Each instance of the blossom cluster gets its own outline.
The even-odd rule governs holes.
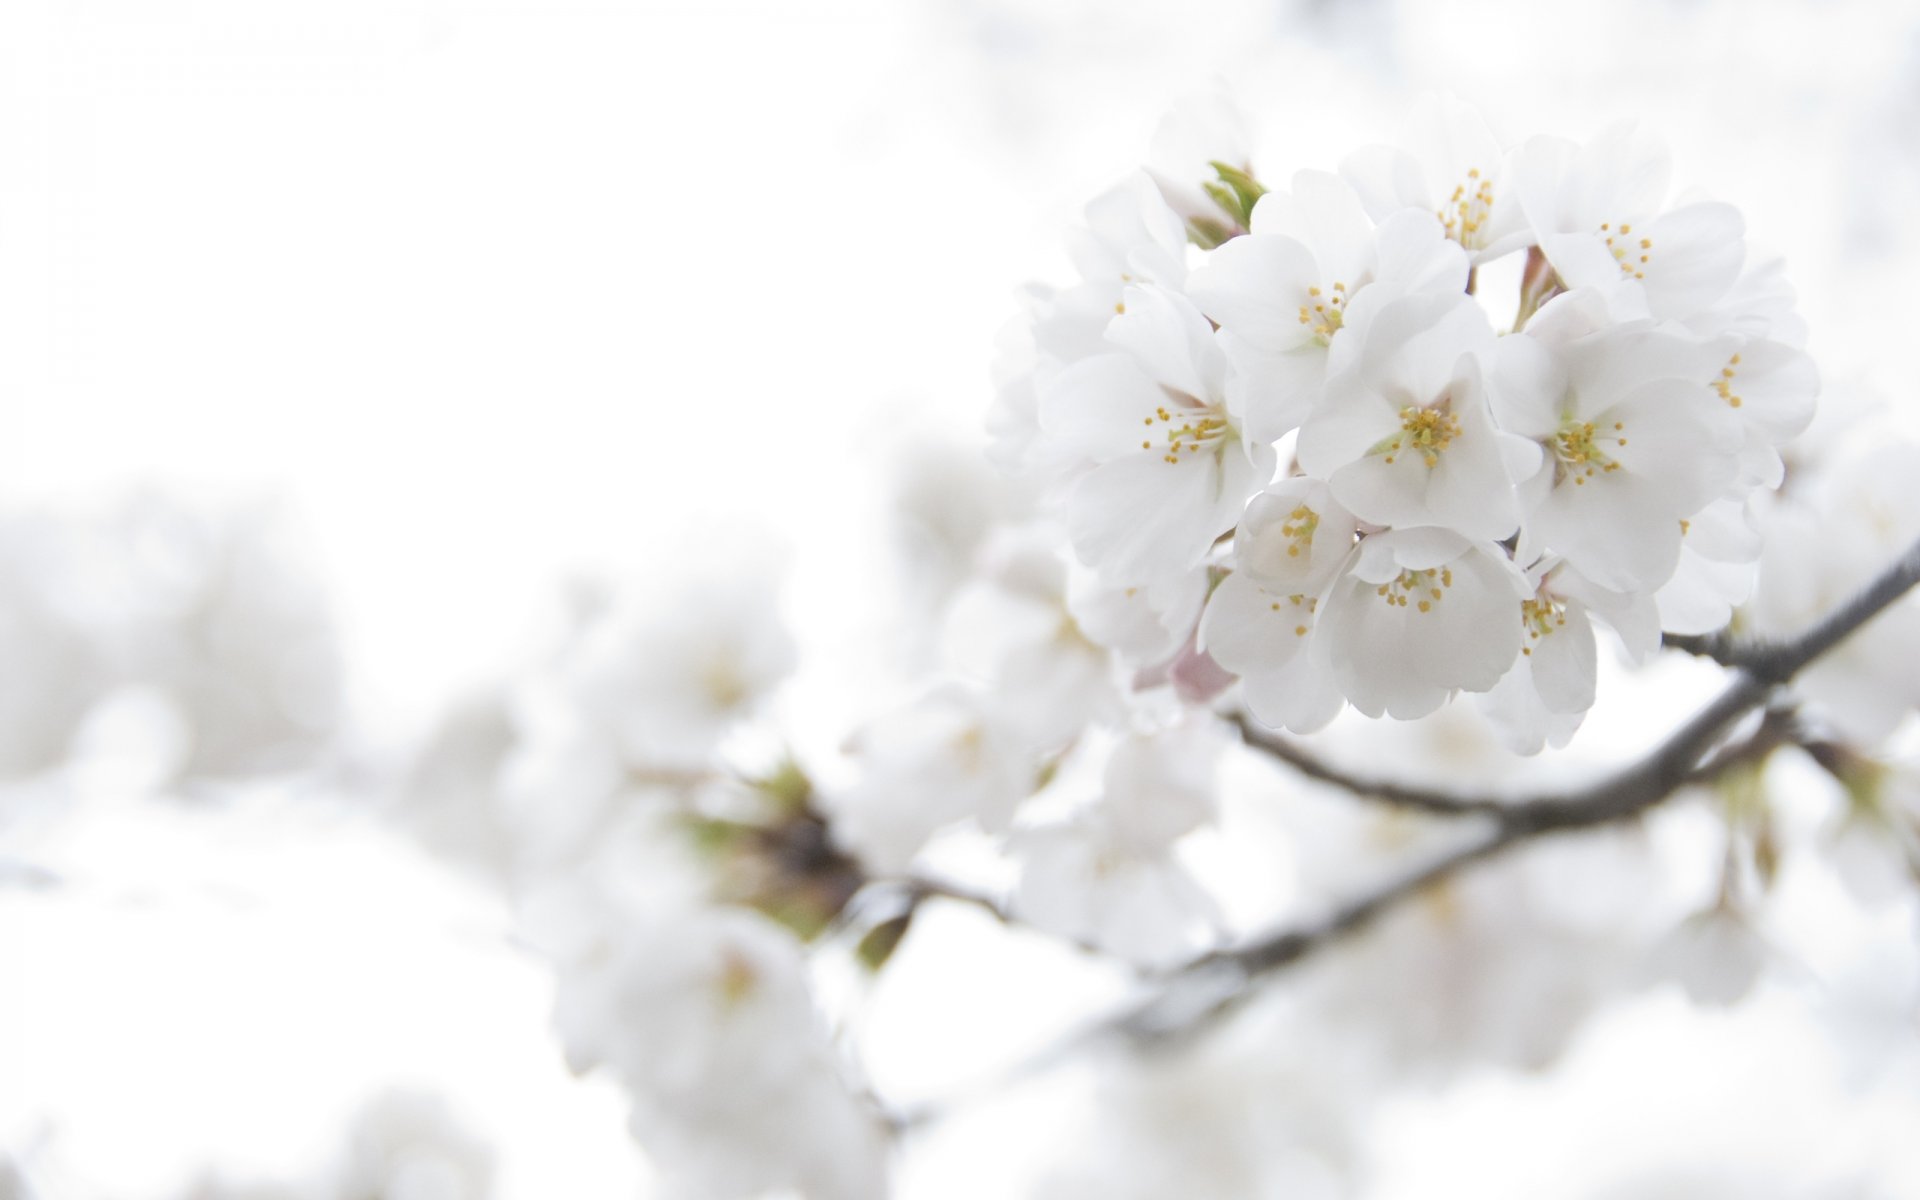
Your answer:
[[[651,1155],[664,1195],[751,1197],[776,1191],[859,1200],[883,1193],[884,1150],[880,1125],[819,1013],[802,939],[819,935],[854,890],[806,808],[805,781],[791,772],[752,782],[727,767],[722,749],[793,669],[797,649],[775,612],[767,573],[726,567],[693,571],[674,588],[625,588],[596,581],[574,587],[552,647],[522,676],[473,700],[449,721],[416,766],[395,814],[428,843],[480,870],[511,896],[524,940],[550,963],[555,975],[554,1024],[569,1064],[580,1073],[603,1071],[628,1091],[632,1134]]]
[[[1595,699],[1596,623],[1611,629],[1635,659],[1655,650],[1661,633],[1717,630],[1746,592],[1759,551],[1750,502],[1783,481],[1782,447],[1810,422],[1819,382],[1778,263],[1748,252],[1741,215],[1728,204],[1670,191],[1667,152],[1637,125],[1617,125],[1584,144],[1544,136],[1507,148],[1465,104],[1441,97],[1420,111],[1403,146],[1361,149],[1333,171],[1304,170],[1271,191],[1248,167],[1230,120],[1185,123],[1189,142],[1088,205],[1074,286],[1037,292],[993,420],[999,458],[1042,482],[1076,555],[1105,593],[1141,604],[1241,686],[1246,707],[1263,723],[1301,733],[1324,727],[1346,704],[1372,717],[1420,718],[1461,692],[1473,693],[1518,752],[1565,743]]]

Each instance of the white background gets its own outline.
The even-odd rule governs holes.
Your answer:
[[[223,495],[283,497],[301,515],[342,617],[358,728],[372,743],[402,745],[459,689],[508,663],[564,572],[591,567],[660,579],[685,545],[749,525],[786,545],[790,611],[813,657],[880,652],[862,638],[887,596],[883,506],[903,446],[969,438],[989,397],[992,342],[1025,278],[1063,274],[1059,233],[1085,199],[1139,160],[1155,120],[1175,98],[1223,76],[1248,108],[1259,170],[1274,181],[1388,135],[1415,90],[1448,86],[1483,106],[1508,140],[1543,131],[1584,137],[1620,115],[1650,118],[1675,144],[1679,176],[1741,206],[1753,241],[1786,253],[1831,395],[1883,394],[1911,406],[1911,292],[1920,205],[1920,9],[1910,2],[1406,3],[882,2],[585,3],[572,0],[8,0],[0,24],[0,490],[16,506],[91,498],[142,479]],[[172,1038],[217,1040],[229,1016],[314,1000],[292,987],[214,1010],[189,995],[101,1051],[88,1022],[119,1028],[109,1007],[34,1013],[35,1063],[74,1082],[49,1106],[69,1114],[105,1109],[84,1136],[143,1136],[169,1152],[220,1139],[166,1111],[167,1088],[137,1089],[138,1112],[109,1095],[114,1078],[178,1079],[164,1057],[130,1073],[99,1060]],[[393,918],[378,910],[336,916],[350,948],[281,950],[342,972],[448,989],[530,1047],[522,1082],[493,1079],[494,1095],[571,1094],[539,1052],[540,984],[515,963],[409,951],[369,966],[359,939]],[[13,927],[51,971],[74,944],[99,951],[69,986],[97,994],[171,971],[257,973],[216,917],[186,917],[169,933],[70,924]],[[326,859],[279,879],[253,879],[282,905],[328,895]],[[558,1143],[617,1141],[617,1103],[602,1096]],[[101,876],[122,879],[153,856],[144,843],[93,850]],[[420,1044],[420,1024],[366,1032],[362,1049]],[[158,820],[150,836],[192,861],[192,831]],[[121,950],[180,936],[170,967]],[[394,865],[391,894],[418,898],[426,884]],[[471,1045],[450,1042],[430,1069],[452,1071]],[[605,1150],[603,1186],[633,1169]],[[246,852],[309,835],[274,829]],[[555,1179],[529,1167],[526,1196]]]

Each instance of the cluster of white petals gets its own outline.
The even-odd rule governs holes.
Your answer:
[[[1671,190],[1667,152],[1638,126],[1615,126],[1584,145],[1546,137],[1504,147],[1467,105],[1436,97],[1417,114],[1402,145],[1361,149],[1332,171],[1303,170],[1272,191],[1255,178],[1226,121],[1216,121],[1207,177],[1170,179],[1164,170],[1132,177],[1088,206],[1074,286],[1036,293],[992,421],[1000,459],[1039,480],[1078,560],[1107,591],[1141,597],[1163,618],[1180,606],[1153,597],[1203,590],[1195,649],[1241,686],[1245,705],[1263,723],[1301,733],[1320,728],[1348,705],[1370,716],[1420,717],[1469,692],[1520,753],[1567,741],[1594,700],[1597,628],[1612,629],[1630,659],[1651,653],[1661,633],[1716,630],[1747,591],[1760,545],[1750,526],[1755,496],[1781,484],[1781,448],[1810,422],[1819,383],[1777,264],[1751,255],[1735,208]]]
[[[524,676],[454,713],[414,769],[398,815],[430,843],[482,869],[511,894],[524,940],[550,962],[556,975],[555,1025],[572,1068],[607,1073],[627,1091],[634,1137],[652,1156],[665,1196],[746,1197],[786,1189],[825,1200],[865,1200],[883,1193],[884,1146],[877,1118],[859,1095],[818,1011],[799,922],[830,918],[845,896],[836,892],[816,915],[792,895],[793,879],[738,879],[759,869],[761,841],[816,820],[774,787],[741,777],[723,749],[793,670],[797,649],[778,616],[776,581],[767,570],[722,563],[689,574],[676,589],[578,586],[555,646]],[[792,906],[792,922],[753,909]],[[730,894],[757,884],[766,894]]]

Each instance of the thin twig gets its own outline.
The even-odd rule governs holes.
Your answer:
[[[1292,740],[1260,725],[1248,715],[1241,713],[1228,717],[1240,730],[1245,745],[1289,766],[1307,778],[1335,786],[1359,797],[1432,815],[1455,816],[1501,812],[1509,803],[1490,797],[1464,795],[1351,775],[1319,758]]]
[[[1698,635],[1663,633],[1662,638],[1662,648],[1678,650],[1688,654],[1712,660],[1726,666],[1738,666],[1737,640],[1724,631]]]

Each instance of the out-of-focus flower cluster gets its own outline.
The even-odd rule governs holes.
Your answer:
[[[552,962],[557,975],[556,1023],[568,1061],[578,1071],[604,1070],[630,1093],[632,1133],[653,1157],[666,1195],[743,1198],[780,1190],[852,1200],[883,1195],[884,1142],[878,1113],[859,1095],[854,1065],[836,1044],[814,993],[803,941],[823,934],[860,885],[858,873],[829,840],[805,776],[773,755],[764,774],[748,778],[727,764],[759,753],[733,741],[794,667],[795,646],[777,617],[776,581],[761,571],[695,574],[672,589],[577,587],[556,645],[522,678],[478,698],[448,720],[413,772],[398,815],[428,842],[483,870],[512,895],[526,940]]]
[[[337,729],[341,699],[340,667],[329,606],[308,565],[291,549],[289,522],[274,510],[219,506],[149,489],[90,508],[12,510],[0,516],[0,656],[9,666],[0,682],[0,777],[26,778],[97,751],[138,762],[145,783],[157,785],[213,781],[308,767]]]

